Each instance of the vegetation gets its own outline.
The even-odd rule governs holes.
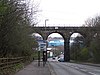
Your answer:
[[[37,23],[35,19],[37,17],[35,17],[38,10],[38,9],[37,5],[33,5],[36,7],[32,7],[27,3],[29,3],[28,0],[27,1],[26,3],[26,0],[0,0],[0,58],[5,58],[3,57],[8,58],[21,57],[25,57],[23,63],[25,63],[31,61],[33,57],[31,56],[35,55],[35,53],[32,49],[32,48],[36,48],[37,47],[37,43],[35,39],[30,36],[32,34],[33,30],[32,31],[31,26],[33,26]],[[21,63],[17,64],[14,65],[16,66],[12,67],[13,68],[9,70],[7,69],[8,70],[5,69],[3,73],[2,71],[2,75],[5,71],[5,75],[8,72],[15,70],[15,71],[21,68],[22,68],[23,64]]]
[[[100,56],[99,58],[100,52],[100,29],[99,31],[100,27],[100,16],[96,16],[95,18],[88,19],[86,22],[86,26],[87,26],[91,27],[96,28],[96,32],[95,29],[93,33],[91,32],[89,32],[93,35],[88,48],[91,54],[91,58],[94,59],[91,61],[98,63],[100,63]],[[89,37],[88,36],[88,38],[89,38]]]
[[[13,75],[13,72],[14,74],[17,70],[18,71],[24,67],[23,64],[24,63],[18,63],[13,66],[12,67],[1,70],[0,71],[0,75]]]
[[[84,48],[84,38],[82,36],[78,36],[72,40],[74,40],[74,41],[71,46],[71,59],[78,61],[76,60],[81,60],[82,59],[81,56],[82,49]]]
[[[85,37],[84,43],[84,47],[83,48],[79,48],[81,47],[77,44],[79,43],[75,42],[77,43],[74,45],[74,47],[71,48],[71,53],[72,51],[71,56],[71,58],[75,60],[82,61],[87,61],[91,62],[100,63],[100,16],[96,16],[96,17],[88,19],[85,23],[84,26],[95,28],[94,31],[91,31],[91,29],[86,30],[86,29],[82,32],[86,31],[85,35],[84,39]],[[77,38],[76,41],[77,41],[78,41],[81,39]],[[75,45],[78,45],[78,46],[76,46]]]
[[[0,57],[10,57],[25,56],[30,56],[32,53],[32,47],[36,47],[37,45],[37,44],[34,39],[35,38],[32,38],[29,36],[31,31],[30,28],[31,28],[30,24],[31,25],[30,15],[32,13],[28,11],[30,10],[27,6],[24,0],[1,0],[0,3]]]

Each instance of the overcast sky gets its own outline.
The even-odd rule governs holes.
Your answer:
[[[40,3],[40,7],[39,10],[42,10],[40,13],[39,19],[40,23],[39,22],[40,26],[42,23],[42,26],[45,22],[44,23],[45,19],[49,19],[49,21],[47,21],[47,26],[54,26],[55,23],[55,25],[59,25],[63,24],[62,25],[64,24],[64,26],[69,26],[69,25],[73,26],[77,25],[79,26],[83,24],[84,24],[84,23],[87,19],[88,18],[93,17],[99,14],[100,12],[100,0],[34,0],[38,3]]]

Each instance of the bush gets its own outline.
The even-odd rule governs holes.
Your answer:
[[[83,48],[80,52],[79,57],[78,55],[78,60],[85,61],[87,61],[90,57],[89,51],[88,48]]]
[[[93,58],[94,62],[100,62],[100,40],[95,39],[97,40],[92,41],[90,47],[93,54]]]

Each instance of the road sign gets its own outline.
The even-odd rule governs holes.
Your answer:
[[[46,50],[46,43],[39,43],[39,46],[40,50]]]

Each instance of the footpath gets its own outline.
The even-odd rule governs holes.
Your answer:
[[[43,62],[40,62],[40,66],[38,66],[38,62],[37,61],[33,61],[33,62],[21,70],[14,75],[52,75],[50,66],[48,62],[44,65],[46,66],[43,66]]]

